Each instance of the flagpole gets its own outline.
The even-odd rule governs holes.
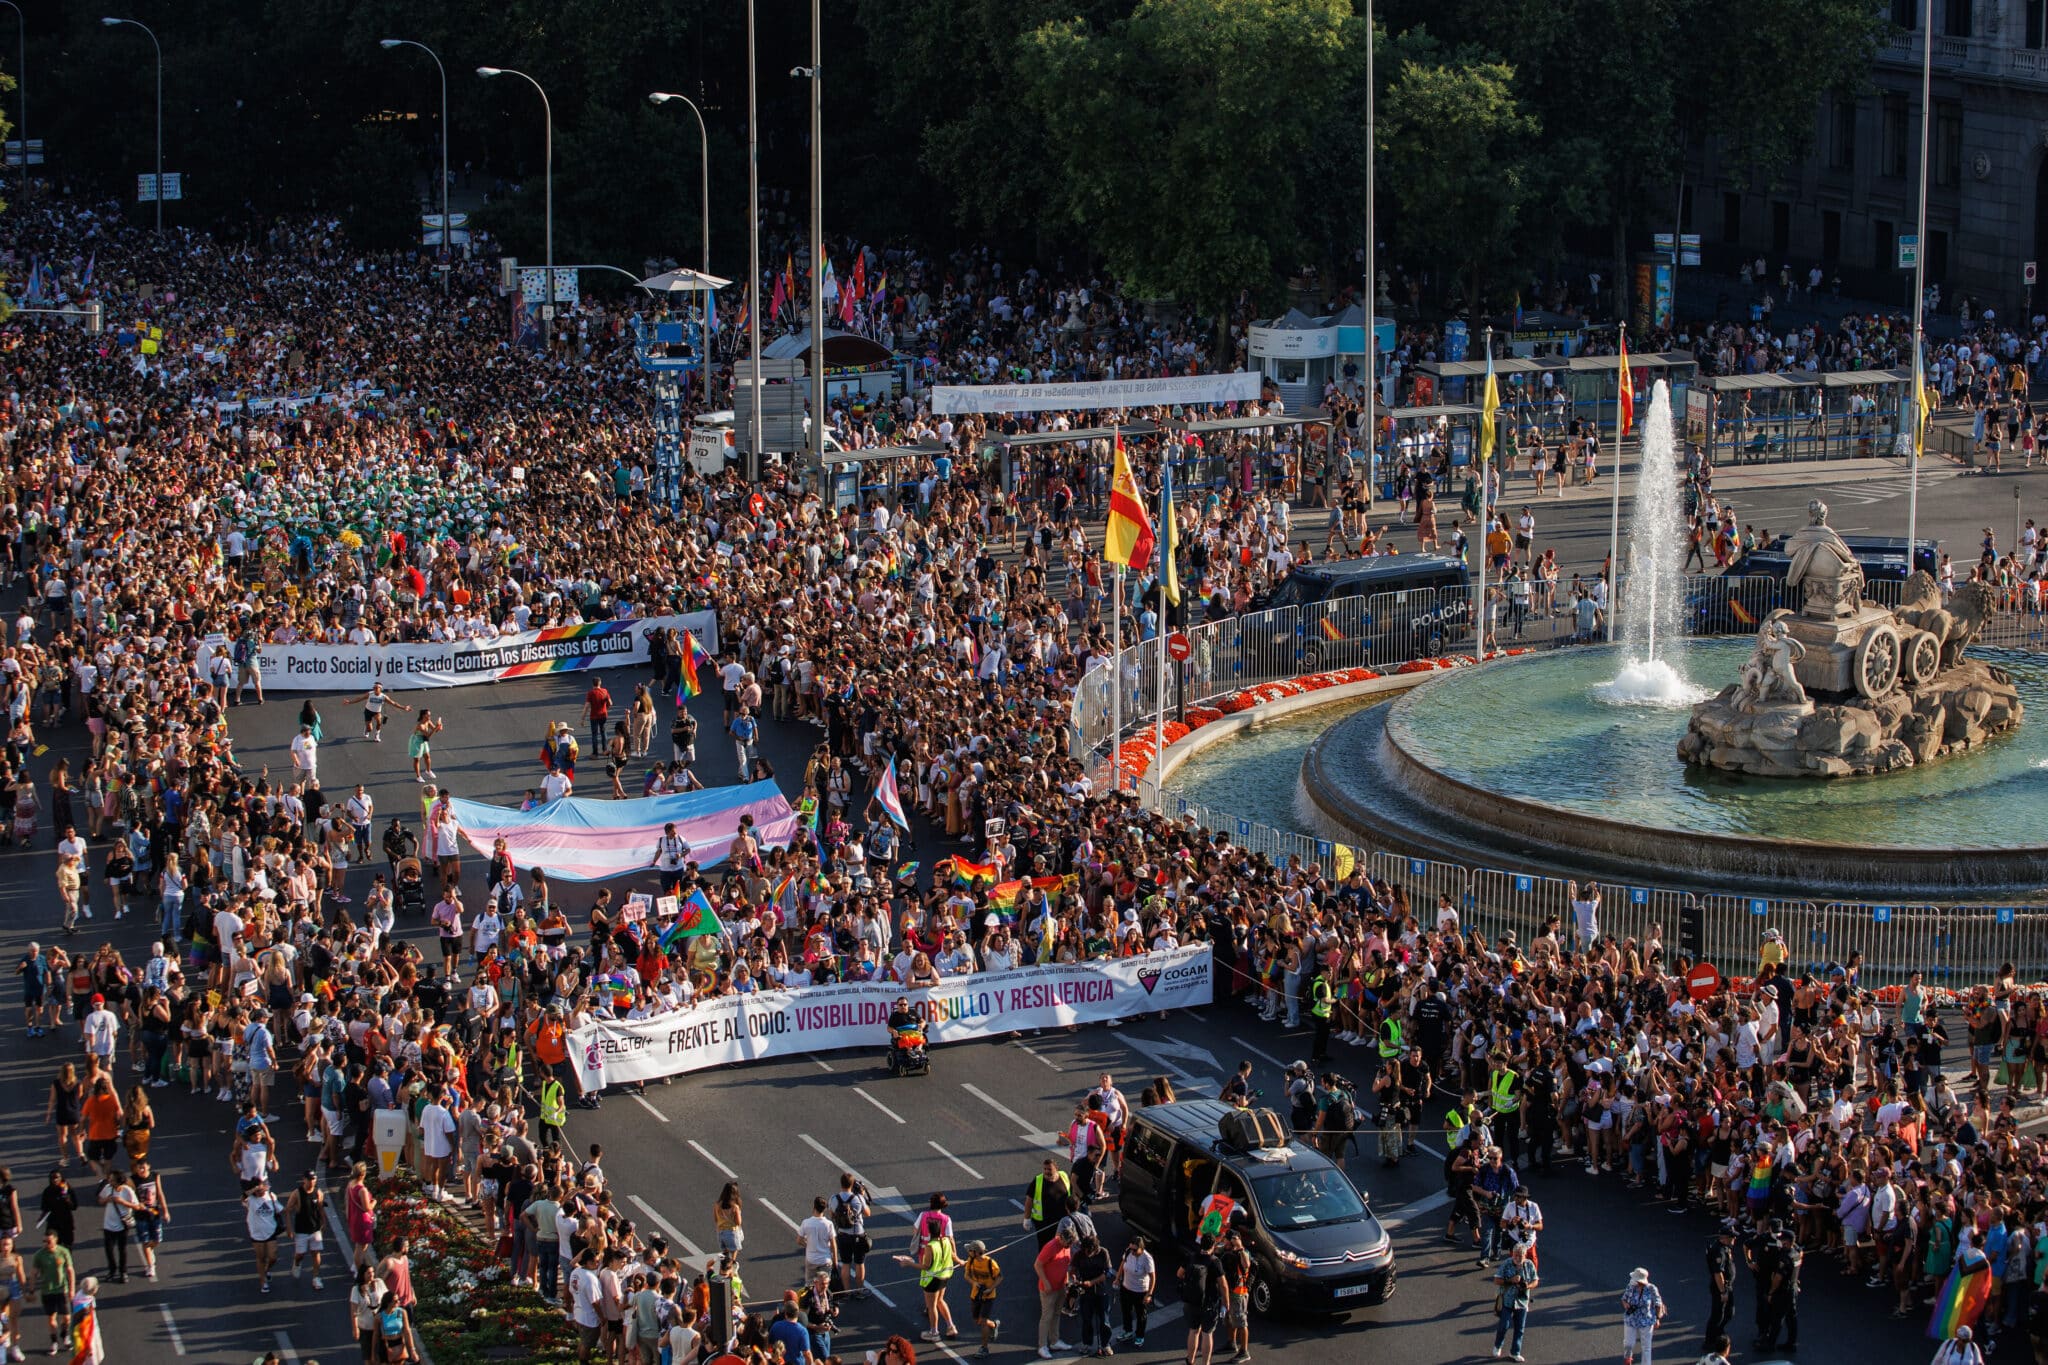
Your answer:
[[[1170,625],[1167,585],[1172,544],[1171,527],[1172,503],[1170,447],[1162,445],[1162,513],[1158,536],[1159,549],[1158,602],[1158,626],[1156,632],[1156,710],[1154,730],[1155,744],[1151,770],[1154,780],[1154,794],[1159,811],[1164,814],[1163,780],[1164,768],[1167,651],[1167,641]]]
[[[1622,385],[1630,381],[1625,373],[1626,341],[1626,319],[1618,325],[1623,363],[1617,364],[1616,414],[1610,525],[1610,550],[1608,558],[1608,581],[1609,595],[1606,614],[1606,639],[1610,645],[1614,640],[1614,622],[1617,605],[1618,575],[1618,541],[1623,431],[1623,406]]]
[[[1914,273],[1913,335],[1913,396],[1906,414],[1910,421],[1907,571],[1909,576],[1915,569],[1920,448],[1925,419],[1922,409],[1925,399],[1921,366],[1923,339],[1925,289],[1924,277],[1927,246],[1928,168],[1931,106],[1932,22],[1934,0],[1926,0],[1922,22],[1923,36],[1922,109],[1919,170],[1918,217]]]
[[[1492,441],[1497,430],[1498,412],[1486,412],[1486,394],[1483,392],[1479,466],[1480,506],[1478,591],[1477,595],[1478,619],[1475,656],[1480,662],[1485,660],[1489,604],[1487,596],[1488,544],[1491,528],[1490,501],[1490,466],[1493,453]],[[1489,389],[1493,384],[1493,360],[1491,348],[1492,327],[1489,323],[1484,330],[1484,345]]]
[[[1112,792],[1121,790],[1121,767],[1120,750],[1121,728],[1121,644],[1122,566],[1111,562],[1113,599],[1111,627],[1110,680],[1111,702],[1111,762]],[[1112,450],[1113,456],[1121,441],[1120,426],[1113,427]],[[1107,547],[1105,542],[1105,562],[1108,562]],[[1115,488],[1112,477],[1112,495]]]

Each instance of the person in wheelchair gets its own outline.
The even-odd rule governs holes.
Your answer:
[[[926,1037],[922,1020],[910,1007],[907,997],[898,997],[892,1007],[887,1023],[889,1034],[889,1062],[892,1069],[920,1069],[926,1065]]]

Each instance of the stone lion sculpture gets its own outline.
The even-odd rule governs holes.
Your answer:
[[[1809,699],[1796,674],[1795,664],[1806,652],[1801,642],[1791,637],[1783,618],[1773,617],[1759,630],[1753,655],[1743,666],[1735,702],[1739,710],[1752,711],[1770,703],[1802,704]]]
[[[1945,604],[1933,577],[1918,569],[1906,580],[1896,614],[1902,622],[1933,635],[1940,649],[1940,667],[1944,670],[1956,666],[1966,649],[1980,637],[1987,623],[1997,614],[1997,598],[1990,585],[1976,579],[1961,584]]]

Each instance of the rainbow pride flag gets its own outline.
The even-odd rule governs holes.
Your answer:
[[[692,632],[685,631],[678,682],[675,694],[675,704],[680,708],[689,699],[701,695],[702,687],[699,671],[699,659],[708,664],[710,660]]]
[[[994,863],[977,863],[957,856],[946,860],[941,866],[954,881],[964,886],[971,886],[980,881],[995,882],[996,870]]]
[[[1989,1301],[1992,1287],[1991,1263],[1979,1249],[1971,1248],[1958,1258],[1936,1300],[1927,1329],[1928,1337],[1937,1341],[1946,1341],[1955,1336],[1959,1328],[1974,1324]]]

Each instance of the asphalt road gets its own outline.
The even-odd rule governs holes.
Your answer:
[[[790,1227],[847,1166],[913,1208],[943,1189],[963,1233],[998,1244],[1019,1236],[1017,1198],[1036,1167],[1043,1133],[1063,1123],[1074,1100],[1107,1069],[1133,1097],[1149,1075],[1172,1074],[1183,1093],[1212,1094],[1239,1058],[1251,1058],[1267,1095],[1280,1095],[1280,1067],[1308,1045],[1232,1006],[1158,1020],[939,1050],[930,1077],[888,1080],[873,1057],[849,1052],[710,1073],[573,1113],[568,1130],[578,1146],[603,1142],[607,1175],[628,1209],[687,1248],[714,1245],[709,1210],[720,1183],[734,1172],[749,1196],[749,1292],[772,1298],[800,1268]],[[343,1275],[319,1294],[281,1274],[271,1296],[257,1295],[228,1162],[228,1106],[168,1089],[153,1092],[159,1117],[154,1154],[175,1211],[160,1280],[105,1287],[101,1300],[110,1360],[247,1361],[278,1347],[289,1361],[353,1361]],[[1527,1353],[1532,1362],[1576,1362],[1619,1355],[1619,1294],[1633,1265],[1650,1268],[1672,1307],[1660,1351],[1675,1360],[1695,1356],[1706,1304],[1701,1261],[1711,1224],[1639,1204],[1615,1179],[1572,1172],[1530,1178],[1548,1217]],[[1308,1360],[1340,1360],[1363,1340],[1400,1358],[1434,1361],[1487,1356],[1492,1292],[1468,1251],[1442,1241],[1439,1161],[1424,1155],[1391,1170],[1354,1159],[1353,1173],[1395,1231],[1401,1286],[1391,1302],[1341,1320],[1263,1322],[1254,1331],[1262,1349],[1287,1345]],[[464,797],[510,803],[539,778],[533,755],[548,719],[575,721],[585,679],[573,676],[407,696],[446,712],[448,728],[437,742],[440,776]],[[12,1171],[31,1219],[54,1146],[43,1113],[50,1077],[78,1047],[75,1031],[28,1041],[11,1011],[1,1015],[0,1160]],[[1827,468],[1723,473],[1742,519],[1789,527],[1815,492],[1833,503],[1842,530],[1902,528],[1904,485],[1895,471],[1831,480]],[[1804,1335],[1826,1358],[1900,1362],[1925,1358],[1919,1323],[1893,1323],[1879,1300],[1816,1259],[1809,1262]],[[354,714],[331,696],[318,700],[330,735],[320,770],[330,792],[368,782],[382,815],[418,813],[400,730],[378,745],[355,739]],[[1961,478],[1937,466],[1922,486],[1922,532],[1974,551],[1976,532],[1999,508],[2009,535],[2011,485],[2048,500],[2044,474]],[[51,832],[32,850],[0,850],[0,952],[13,957],[56,930]],[[879,1213],[875,1281],[889,1298],[850,1306],[840,1350],[854,1353],[921,1324],[910,1274],[883,1259],[907,1240],[907,1219]],[[1539,544],[1557,543],[1570,567],[1593,567],[1605,553],[1606,501],[1582,496],[1540,510]],[[241,762],[284,770],[299,697],[231,712]],[[1032,1327],[1027,1242],[1001,1254],[1008,1282],[1001,1358],[1022,1361]],[[111,923],[101,887],[97,914],[75,946],[113,941],[132,963],[147,958],[152,918]],[[769,726],[763,750],[780,772],[796,774],[818,733],[807,726]],[[713,784],[735,780],[727,747],[706,742],[700,775]],[[1161,1322],[1140,1358],[1171,1361],[1179,1347],[1178,1329]],[[98,1271],[96,1221],[81,1214],[80,1273]],[[303,1142],[293,1110],[281,1110],[286,1174]],[[82,749],[82,727],[62,730],[44,761]],[[1364,1086],[1369,1050],[1352,1048],[1339,1061]],[[708,740],[718,734],[718,700],[697,699]],[[615,669],[606,680],[621,702],[631,694],[630,677]],[[1114,1207],[1099,1220],[1113,1246],[1122,1242]],[[357,869],[348,888],[359,900],[372,869]],[[927,863],[938,857],[930,831],[919,830]],[[48,1339],[36,1321],[25,1336],[31,1350]]]

